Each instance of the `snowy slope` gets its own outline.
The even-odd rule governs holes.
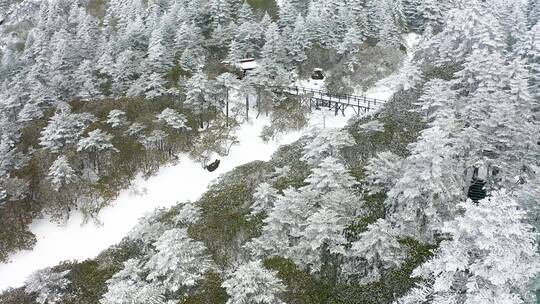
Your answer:
[[[202,168],[201,164],[184,157],[175,165],[161,168],[156,175],[146,180],[140,177],[135,180],[131,189],[124,190],[110,207],[104,208],[100,214],[101,226],[90,224],[82,225],[82,214],[74,213],[67,224],[59,226],[46,219],[35,220],[31,227],[32,232],[37,236],[37,242],[33,250],[19,252],[11,257],[11,263],[0,264],[0,291],[8,288],[21,286],[27,276],[36,270],[55,265],[64,260],[82,260],[94,257],[102,251],[120,241],[136,224],[143,215],[159,207],[168,207],[187,200],[196,201],[206,190],[208,185],[220,174],[227,172],[240,165],[257,160],[268,161],[280,145],[294,142],[304,134],[310,133],[313,128],[343,128],[349,119],[355,116],[354,111],[350,109],[345,112],[345,116],[334,116],[334,111],[314,111],[310,117],[309,125],[302,130],[284,135],[277,141],[263,142],[259,136],[268,119],[264,118],[255,119],[243,125],[237,134],[240,143],[232,148],[229,156],[222,158],[220,166],[215,172],[210,173]],[[375,87],[368,91],[367,96],[387,100],[395,93],[384,78]],[[419,39],[416,35],[408,35],[407,40],[411,49]]]

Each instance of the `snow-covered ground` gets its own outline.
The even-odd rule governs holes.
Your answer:
[[[36,270],[55,265],[64,260],[83,260],[94,257],[105,249],[119,242],[136,225],[139,218],[156,208],[173,206],[178,202],[190,200],[195,201],[204,193],[210,183],[220,174],[227,172],[240,165],[257,160],[269,160],[280,145],[292,143],[315,127],[324,128],[340,128],[345,126],[349,118],[356,116],[353,110],[348,109],[343,116],[334,116],[333,111],[314,111],[310,117],[309,125],[302,130],[282,135],[279,139],[264,143],[259,136],[264,126],[269,122],[267,118],[254,119],[243,125],[237,134],[240,143],[232,148],[229,155],[221,159],[220,167],[212,174],[202,168],[201,164],[183,156],[177,164],[161,168],[156,175],[147,179],[139,177],[135,180],[132,187],[121,192],[112,205],[102,210],[100,217],[102,225],[98,226],[91,224],[82,225],[82,214],[74,213],[65,225],[57,225],[50,222],[47,218],[34,221],[30,228],[37,237],[37,242],[33,250],[20,252],[10,257],[11,263],[0,264],[0,291],[13,287],[21,286],[28,275]],[[393,94],[393,89],[388,87],[387,81],[383,80],[368,92],[367,96],[379,99],[388,100]],[[407,37],[411,50],[419,38],[412,35]]]

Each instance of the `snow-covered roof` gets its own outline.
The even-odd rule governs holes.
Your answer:
[[[255,59],[251,58],[246,58],[248,59],[243,59],[239,61],[237,65],[242,69],[245,70],[251,70],[256,68],[257,66]]]

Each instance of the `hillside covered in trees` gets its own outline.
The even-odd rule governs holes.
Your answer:
[[[149,213],[121,242],[91,259],[64,263],[36,271],[21,288],[9,289],[0,294],[0,303],[98,303],[102,304],[191,303],[402,303],[535,303],[540,285],[539,231],[540,227],[540,4],[537,0],[519,1],[491,0],[284,0],[280,1],[200,0],[90,0],[0,1],[0,260],[6,262],[15,251],[32,248],[35,238],[28,227],[34,218],[47,217],[62,224],[77,210],[91,220],[140,174],[149,176],[184,153],[205,165],[214,154],[227,155],[240,125],[254,116],[268,116],[272,124],[264,130],[263,138],[305,126],[311,114],[307,105],[310,97],[290,95],[281,88],[309,78],[315,68],[325,71],[324,88],[329,92],[363,94],[385,77],[397,92],[381,109],[351,118],[344,129],[319,128],[294,143],[280,147],[270,161],[249,163],[220,176],[200,199]],[[245,75],[235,64],[244,58],[256,58],[257,67]],[[419,46],[408,50],[403,37],[413,32],[421,36]]]

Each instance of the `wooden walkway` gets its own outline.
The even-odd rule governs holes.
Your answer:
[[[348,108],[352,108],[358,116],[359,115],[364,114],[372,110],[378,109],[384,105],[386,101],[362,96],[334,93],[323,90],[294,86],[290,86],[288,87],[277,87],[276,90],[293,95],[309,97],[309,104],[310,110],[314,108],[318,110],[324,108],[334,111],[336,116],[340,111],[343,116],[345,111]]]

